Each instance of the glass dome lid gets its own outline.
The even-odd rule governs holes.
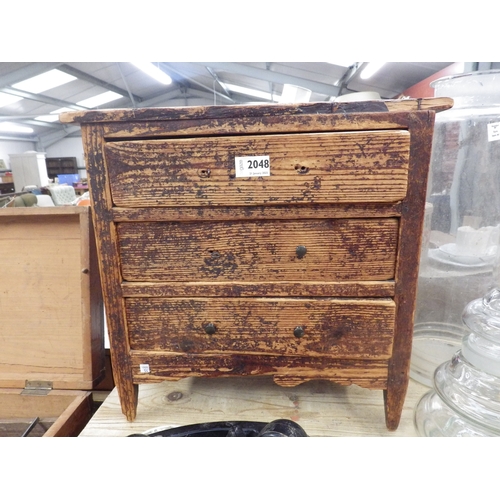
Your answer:
[[[434,376],[434,390],[428,392],[420,401],[415,409],[414,420],[418,433],[423,436],[500,436],[500,289],[494,289],[484,297],[473,301],[466,306],[463,315],[463,322],[471,330],[463,339],[461,349],[447,362],[440,365],[436,370]]]

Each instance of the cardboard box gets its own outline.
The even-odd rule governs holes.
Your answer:
[[[12,175],[0,175],[0,183],[5,183],[3,184],[12,183],[14,182],[13,177]]]

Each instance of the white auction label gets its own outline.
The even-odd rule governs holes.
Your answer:
[[[493,141],[500,140],[500,122],[495,122],[497,123],[492,123],[488,124],[488,141]]]
[[[235,157],[235,171],[236,177],[255,177],[270,176],[270,161],[269,156],[248,156],[244,157]]]
[[[139,365],[140,371],[140,373],[150,373],[150,365],[148,364],[141,364]]]

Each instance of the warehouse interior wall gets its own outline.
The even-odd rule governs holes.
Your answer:
[[[36,150],[36,143],[31,141],[11,140],[4,140],[0,139],[0,159],[4,161],[8,169],[9,167],[9,155],[14,154],[21,154],[27,151],[32,151]]]
[[[47,158],[62,157],[76,157],[78,169],[81,178],[85,177],[85,163],[83,151],[83,146],[81,137],[72,137],[63,139],[49,146],[43,151],[38,148],[36,142],[15,140],[4,140],[0,139],[0,157],[4,162],[7,168],[10,168],[10,160],[9,155],[16,154],[21,154],[30,151],[44,152]]]

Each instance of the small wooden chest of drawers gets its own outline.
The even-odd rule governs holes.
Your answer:
[[[276,383],[287,387],[318,378],[384,391],[387,428],[397,429],[407,388],[415,294],[426,187],[435,112],[452,106],[449,98],[351,103],[314,103],[298,105],[226,106],[96,111],[63,114],[60,121],[81,124],[94,217],[115,380],[126,419],[135,419],[139,384],[186,377],[273,375]],[[248,166],[256,168],[254,177]]]

